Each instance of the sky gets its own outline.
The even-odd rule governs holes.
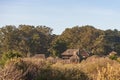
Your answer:
[[[0,27],[2,27],[6,25],[13,25],[17,26],[21,24],[32,25],[36,26],[39,25],[44,25],[53,29],[53,33],[56,34],[61,34],[65,29],[66,28],[70,28],[79,25],[79,26],[90,25],[94,26],[96,28],[105,30],[108,29],[116,29],[120,30],[120,0],[0,0]]]

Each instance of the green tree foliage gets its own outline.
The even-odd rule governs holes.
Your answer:
[[[111,47],[111,49],[116,51],[116,53],[117,51],[119,55],[120,51],[120,48],[119,50],[120,46],[120,31],[119,31],[115,29],[113,30],[107,30],[105,31],[106,35],[107,45]]]
[[[119,53],[120,53],[120,31],[116,30],[103,30],[97,29],[92,26],[88,25],[84,26],[76,26],[72,28],[66,28],[61,35],[58,35],[52,34],[52,29],[48,27],[44,26],[35,26],[37,27],[30,25],[20,25],[17,27],[16,27],[12,25],[8,25],[1,28],[0,29],[0,53],[2,53],[14,50],[17,51],[21,52],[24,56],[29,56],[33,55],[37,53],[41,53],[44,54],[49,55],[49,51],[52,55],[56,56],[55,55],[61,56],[59,55],[64,51],[69,48],[79,48],[79,49],[88,51],[92,53],[93,54],[104,55],[102,54],[106,55],[113,50]]]
[[[18,47],[17,43],[19,43],[19,35],[18,30],[15,26],[9,25],[1,28],[0,29],[0,47],[2,52],[8,51],[13,49],[17,49]]]
[[[51,48],[48,50],[50,51],[52,56],[61,56],[59,55],[67,49],[67,45],[66,45],[65,41],[54,39],[56,40],[51,43]]]
[[[55,42],[58,46],[60,44],[56,43],[59,41],[63,41],[64,43],[65,44],[61,47],[65,47],[63,46],[66,45],[66,48],[75,48],[84,49],[88,51],[92,51],[92,50],[94,43],[99,36],[103,34],[103,31],[98,29],[95,29],[94,27],[87,25],[85,26],[81,26],[83,27],[76,26],[72,28],[68,28],[59,36]],[[62,52],[63,50],[64,49],[59,49],[59,52]],[[54,48],[52,49],[56,51]]]
[[[55,45],[54,45],[52,45],[52,49],[55,53],[56,51],[57,50],[58,54],[61,54],[59,53],[65,50],[61,48],[61,49],[55,49],[54,46],[56,45],[58,46],[62,45],[60,46],[65,47],[67,48],[65,49],[70,48],[78,48],[82,50],[84,49],[85,50],[92,53],[92,54],[105,55],[106,55],[113,50],[114,50],[120,53],[120,32],[117,30],[106,30],[106,31],[94,28],[95,27],[87,25],[85,26],[76,26],[72,28],[68,28],[59,36],[58,37],[56,40],[54,40]],[[61,41],[65,44],[63,45],[59,44],[61,43],[57,43],[60,42]]]
[[[37,27],[29,25],[19,25],[17,29],[15,26],[9,25],[1,28],[0,29],[0,49],[1,53],[7,52],[7,51],[11,50],[15,50],[19,51],[25,55],[23,56],[28,56],[33,55],[37,53],[39,53],[48,54],[48,50],[50,46],[50,42],[51,42],[53,37],[52,34],[52,29],[48,27],[44,26],[37,26]]]
[[[23,57],[23,56],[20,52],[16,51],[10,51],[3,53],[3,54],[0,61],[0,65],[3,66],[5,65],[3,64],[7,63],[5,62],[11,59],[16,58]]]
[[[65,31],[61,36],[67,39],[64,40],[69,43],[68,46],[68,47],[73,48],[86,48],[87,49],[88,47],[88,50],[90,45],[91,47],[97,37],[103,33],[101,31],[94,28],[95,27],[90,26],[86,25],[88,26],[81,26],[83,27],[76,26],[71,29],[68,30],[70,31],[65,30]]]

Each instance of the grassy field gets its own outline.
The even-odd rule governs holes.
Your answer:
[[[7,62],[3,68],[0,68],[0,80],[120,80],[120,63],[114,60],[112,60],[106,57],[91,56],[85,60],[84,60],[80,63],[71,63],[67,64],[59,61],[55,63],[50,62],[52,61],[47,60],[31,58],[24,58],[14,59],[7,61]]]

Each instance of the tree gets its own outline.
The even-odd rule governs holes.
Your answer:
[[[85,26],[81,26],[83,27],[76,26],[72,28],[67,28],[56,40],[56,45],[58,46],[62,45],[61,44],[57,42],[61,42],[65,44],[64,46],[67,48],[65,49],[70,48],[74,48],[83,49],[90,52],[92,51],[93,45],[97,38],[104,33],[102,30],[97,29],[92,26],[87,25]],[[65,50],[63,49],[57,49],[58,51],[56,52],[61,52]],[[54,49],[54,44],[52,48],[53,48],[53,50],[57,51]]]
[[[67,49],[67,45],[64,41],[55,39],[52,43],[51,46],[52,47],[48,50],[50,51],[52,56],[59,56],[60,57],[62,55],[59,55]]]
[[[17,43],[19,42],[19,37],[18,30],[15,26],[9,25],[6,26],[1,28],[0,29],[0,40],[1,52],[7,52],[7,51],[15,49],[15,51],[18,47]]]
[[[26,52],[29,56],[32,55],[33,55],[37,53],[41,53],[48,54],[48,51],[51,39],[52,29],[48,27],[44,26],[38,26],[35,28],[34,26],[26,25],[21,25],[20,24],[19,29],[21,32],[21,41],[20,46],[22,47],[20,47],[22,51],[24,51],[25,54]]]
[[[0,28],[0,49],[1,53],[3,53],[9,51],[15,50],[20,52],[24,54],[24,56],[29,56],[33,55],[37,53],[41,53],[48,54],[48,50],[50,46],[50,44],[52,40],[53,36],[52,35],[52,29],[48,27],[44,26],[37,26],[37,27],[29,25],[19,25],[17,29],[16,27],[11,25],[7,25],[7,26]]]

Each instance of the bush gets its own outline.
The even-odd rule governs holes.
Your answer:
[[[80,68],[76,66],[76,68],[73,64],[69,64],[55,63],[57,64],[53,64],[48,68],[43,68],[41,74],[42,75],[40,75],[38,80],[89,80],[89,77],[80,69],[78,69]]]
[[[20,52],[14,51],[9,51],[5,53],[4,52],[1,58],[0,65],[3,66],[5,66],[3,65],[7,62],[6,61],[11,59],[16,58],[22,57],[22,54]]]
[[[112,55],[108,57],[113,60],[117,60],[118,57],[116,55]]]
[[[19,58],[8,60],[5,65],[3,69],[1,70],[0,71],[0,80],[119,80],[120,78],[119,73],[120,75],[120,63],[114,60],[112,60],[107,57],[91,56],[93,57],[90,57],[80,63],[76,64],[71,63],[67,64],[58,62],[56,63],[50,63],[47,61],[42,59],[28,58]]]
[[[0,80],[38,80],[38,78],[40,75],[40,73],[43,74],[39,71],[41,71],[42,67],[46,68],[44,67],[48,65],[45,63],[45,61],[34,59],[35,60],[30,59],[32,60],[28,59],[24,59],[16,58],[17,59],[12,59],[6,62],[6,63],[3,69],[0,73]]]
[[[6,63],[2,72],[0,72],[1,77],[2,76],[0,80],[88,80],[88,76],[82,71],[76,67],[73,66],[75,65],[70,66],[66,64],[63,67],[62,65],[64,64],[57,65],[59,64],[50,64],[45,61],[38,59],[31,59],[27,58],[29,59],[23,58],[25,59],[12,59],[6,62]]]

